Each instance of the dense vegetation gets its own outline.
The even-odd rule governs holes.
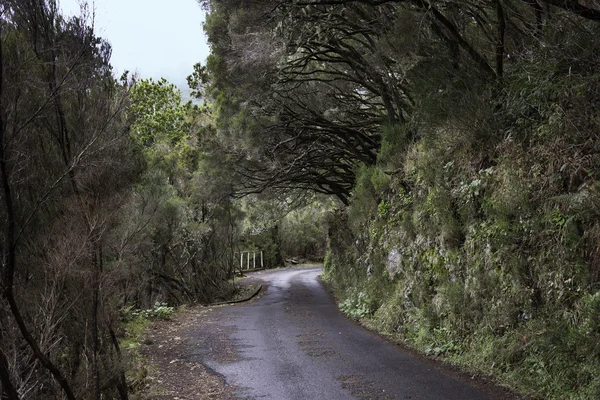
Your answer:
[[[110,65],[111,46],[96,35],[86,6],[78,17],[63,18],[56,0],[1,0],[0,7],[0,247],[1,272],[0,327],[0,398],[12,400],[25,398],[124,399],[145,386],[143,361],[138,358],[137,341],[148,319],[170,315],[175,305],[194,302],[207,303],[232,295],[237,288],[230,283],[239,261],[236,251],[263,248],[267,267],[282,265],[284,256],[323,257],[326,233],[324,224],[312,224],[325,212],[306,214],[300,206],[311,203],[314,210],[325,210],[330,202],[309,194],[255,195],[242,199],[235,179],[229,179],[234,154],[227,151],[226,141],[215,131],[213,107],[182,102],[179,90],[164,80],[141,79],[125,74],[117,80]],[[201,76],[197,72],[189,77],[192,87]],[[293,233],[311,230],[300,240]]]
[[[234,155],[237,192],[309,190],[337,196],[340,206],[330,219],[326,277],[338,290],[343,310],[427,353],[441,356],[470,370],[497,376],[501,381],[539,398],[600,398],[600,183],[600,74],[600,6],[596,1],[512,0],[433,1],[429,0],[359,0],[253,1],[212,0],[203,2],[209,12],[205,28],[213,51],[206,64],[196,68],[204,93],[214,101],[216,125]]]
[[[230,294],[239,250],[263,249],[267,266],[280,266],[286,258],[318,259],[323,256],[326,237],[325,276],[338,291],[342,311],[419,349],[474,371],[497,376],[500,381],[540,398],[600,398],[600,123],[600,8],[594,0],[489,0],[443,1],[413,0],[200,0],[208,12],[205,28],[212,50],[206,65],[196,65],[188,80],[193,95],[205,101],[202,106],[182,102],[180,92],[166,81],[112,76],[109,44],[95,34],[88,14],[65,20],[54,0],[1,0],[0,7],[0,206],[2,294],[0,302],[0,377],[2,398],[126,398],[141,380],[129,373],[135,360],[124,337],[140,327],[139,319],[170,314],[174,304],[211,301]]]

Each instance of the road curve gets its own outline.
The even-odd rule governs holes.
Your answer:
[[[317,279],[321,268],[310,268],[257,272],[252,279],[263,280],[267,292],[256,300],[232,306],[214,307],[208,322],[199,326],[190,339],[188,357],[192,361],[201,362],[222,376],[227,383],[234,386],[236,397],[253,399],[294,400],[325,399],[329,400],[344,399],[495,399],[504,397],[466,383],[444,368],[414,356],[352,322],[339,313],[332,299]]]

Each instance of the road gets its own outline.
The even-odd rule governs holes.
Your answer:
[[[267,291],[258,299],[232,306],[215,307],[208,322],[201,325],[191,338],[187,357],[192,361],[201,362],[222,376],[227,383],[234,386],[236,397],[252,399],[295,400],[324,399],[499,399],[514,398],[500,389],[490,389],[488,385],[474,383],[448,368],[414,355],[370,332],[340,314],[332,298],[319,281],[320,268],[307,268],[257,272],[251,279],[264,281]]]

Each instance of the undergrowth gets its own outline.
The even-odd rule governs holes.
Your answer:
[[[536,398],[561,399],[600,399],[600,161],[600,115],[593,104],[600,104],[600,76],[592,70],[579,72],[576,77],[547,64],[551,77],[534,74],[531,68],[542,68],[524,61],[507,69],[503,93],[491,105],[484,94],[473,94],[472,108],[453,109],[453,115],[441,121],[435,116],[418,116],[428,122],[388,126],[382,130],[382,146],[377,165],[359,169],[350,206],[332,215],[323,277],[336,289],[342,311],[426,354],[437,356],[472,372],[495,376],[498,382]],[[407,143],[405,137],[419,138]]]
[[[151,398],[153,394],[146,392],[152,387],[149,383],[148,378],[151,372],[151,367],[142,353],[141,349],[146,339],[146,334],[153,320],[162,319],[168,319],[176,312],[175,308],[161,302],[156,302],[152,308],[148,309],[139,309],[132,306],[127,306],[121,310],[121,323],[124,334],[120,341],[120,346],[125,356],[126,367],[125,372],[128,387],[131,393],[134,398]]]

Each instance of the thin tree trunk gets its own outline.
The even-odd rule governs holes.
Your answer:
[[[496,72],[498,79],[499,83],[501,83],[503,76],[503,67],[505,47],[505,37],[506,23],[505,19],[504,10],[500,0],[496,0],[497,24],[498,22],[497,30],[498,35],[496,47]]]
[[[94,269],[92,282],[93,286],[92,311],[92,372],[94,384],[94,400],[100,400],[101,396],[100,379],[100,375],[98,365],[99,344],[98,323],[99,295],[99,290],[101,267],[101,257],[102,257],[100,244],[93,244],[96,248],[94,252],[92,265]]]
[[[8,362],[4,353],[0,350],[0,381],[2,384],[2,393],[0,393],[0,399],[5,400],[19,400],[18,392],[17,391],[12,383],[10,373]],[[0,344],[3,340],[3,336],[2,329],[0,329]]]
[[[118,371],[118,380],[117,389],[119,393],[121,400],[128,400],[128,392],[126,379],[123,367],[123,361],[119,343],[115,333],[113,329],[109,327],[109,332],[115,351],[117,355],[119,364]]]

